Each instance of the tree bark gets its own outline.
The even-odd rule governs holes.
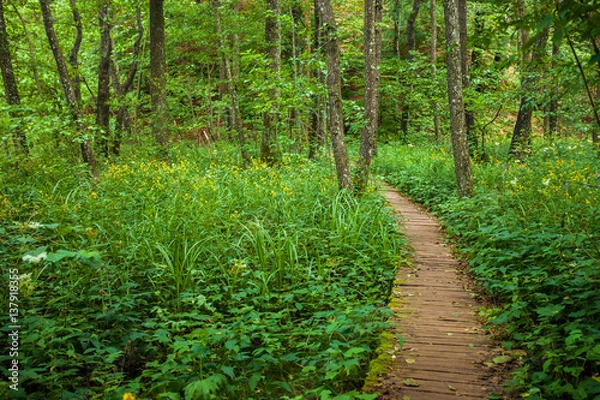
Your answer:
[[[113,89],[120,105],[117,111],[114,135],[110,148],[111,155],[120,155],[120,150],[123,132],[131,133],[131,121],[128,106],[125,102],[125,95],[134,89],[133,87],[138,68],[138,58],[141,48],[142,39],[144,35],[144,30],[139,6],[136,11],[136,19],[138,31],[132,50],[132,61],[129,67],[125,81],[121,83],[118,65],[115,59],[111,60],[110,70]]]
[[[67,65],[59,44],[54,28],[54,20],[49,5],[49,0],[39,0],[43,17],[46,34],[54,57],[58,72],[61,85],[74,123],[77,129],[78,133],[84,135],[81,145],[82,158],[89,166],[92,174],[96,177],[98,176],[91,140],[86,136],[82,124],[82,111],[79,103],[69,75]]]
[[[112,23],[110,13],[110,0],[105,0],[99,9],[98,18],[101,33],[100,50],[100,59],[98,69],[98,85],[96,105],[96,122],[100,131],[100,141],[102,150],[105,156],[109,156],[110,118],[110,67],[112,50],[111,35]]]
[[[166,74],[165,43],[164,13],[163,6],[164,0],[150,0],[150,89],[153,115],[152,128],[152,133],[159,147],[159,157],[167,161],[169,158],[168,154],[169,136],[167,120],[167,116],[168,110],[166,98]]]
[[[528,64],[523,71],[523,76],[521,80],[521,88],[522,92],[519,110],[512,137],[509,149],[509,154],[514,157],[520,160],[524,158],[527,153],[530,142],[530,138],[532,127],[532,121],[534,105],[535,85],[539,78],[537,72],[539,60],[542,58],[546,45],[548,37],[548,28],[545,28],[543,32],[535,43],[531,58]]]
[[[5,94],[8,105],[17,107],[20,106],[20,98],[16,81],[14,74],[4,15],[3,0],[0,0],[0,64],[5,90]],[[17,126],[12,132],[15,145],[18,152],[25,155],[29,155],[29,148],[27,142],[26,136],[21,127]],[[19,119],[19,111],[11,108],[9,112],[11,118],[15,119]]]
[[[76,98],[79,103],[81,100],[81,79],[79,67],[78,57],[83,37],[82,19],[77,6],[76,0],[70,0],[70,5],[72,14],[76,29],[76,37],[70,52],[69,61],[73,69],[72,83]]]
[[[269,109],[263,114],[264,128],[261,143],[261,159],[268,164],[274,164],[277,158],[277,139],[278,109],[277,104],[280,94],[278,84],[281,65],[281,24],[280,19],[281,9],[279,0],[267,0],[268,8],[267,15],[265,21],[265,36],[267,47],[267,52],[270,63],[270,71],[275,82],[269,90],[268,98],[270,105]]]
[[[445,29],[447,58],[447,71],[448,93],[450,111],[452,138],[452,144],[458,193],[461,197],[469,197],[473,195],[473,182],[469,152],[466,131],[466,126],[462,88],[462,81],[460,35],[459,19],[458,14],[457,0],[444,0]]]
[[[327,76],[330,130],[339,189],[352,190],[353,185],[350,173],[348,156],[344,134],[344,122],[341,89],[341,77],[340,50],[337,35],[337,27],[330,0],[318,0],[318,6],[320,15],[324,28],[324,43],[328,69]]]
[[[461,63],[463,94],[466,92],[470,85],[468,46],[467,15],[467,7],[466,0],[458,0],[458,14],[459,20],[460,42]],[[477,149],[478,145],[477,137],[474,128],[474,116],[473,111],[469,102],[465,102],[465,118],[467,137],[471,154]]]
[[[559,88],[555,87],[551,92],[551,97],[546,111],[546,115],[544,123],[545,127],[545,135],[549,138],[553,138],[554,135],[557,129],[558,115],[558,93]],[[552,67],[555,67],[556,61],[560,53],[560,48],[558,44],[553,43],[552,50]]]
[[[598,134],[598,130],[600,127],[600,116],[596,108],[594,96],[588,82],[587,77],[575,49],[571,38],[567,35],[567,39],[568,43],[577,65],[581,75],[584,85],[596,124],[596,125],[592,130],[592,142],[600,152],[600,137]]]
[[[430,10],[431,32],[430,54],[431,68],[432,75],[435,81],[437,78],[437,68],[436,64],[437,60],[437,31],[436,8],[436,0],[430,0]],[[439,104],[434,99],[433,103],[434,119],[434,135],[437,141],[440,134],[440,127]]]
[[[250,164],[250,159],[247,148],[246,139],[243,126],[239,104],[236,76],[234,76],[230,60],[227,54],[227,42],[222,28],[220,14],[220,0],[211,0],[212,9],[219,38],[221,57],[221,63],[223,70],[230,102],[230,128],[237,133],[239,142],[243,165],[246,167]],[[239,1],[234,7],[234,12],[239,13]],[[237,53],[233,56],[237,57]]]
[[[325,119],[323,103],[323,97],[317,91],[313,96],[313,109],[311,113],[311,127],[309,135],[309,153],[308,157],[313,160],[317,158],[317,154],[322,147],[325,140]],[[318,0],[313,0],[314,11],[313,22],[313,56],[320,60],[322,55],[323,27],[318,8]],[[319,84],[325,86],[326,82],[326,76],[316,62],[316,67],[312,70]]]
[[[11,3],[13,10],[16,14],[20,21],[24,32],[27,38],[31,67],[32,72],[38,93],[43,93],[42,88],[37,67],[37,63],[35,50],[31,34],[27,27],[27,23],[21,14],[16,4]]]
[[[400,27],[401,21],[402,5],[400,0],[392,0],[391,10],[390,10],[393,23],[393,41],[394,55],[399,58],[401,57],[400,40]]]
[[[293,28],[290,33],[292,46],[293,68],[293,77],[296,87],[298,83],[298,78],[302,69],[302,63],[300,59],[306,48],[306,40],[301,34],[304,30],[305,26],[304,21],[304,12],[303,5],[301,0],[293,0],[293,1],[290,7],[290,13],[293,23]],[[294,143],[300,143],[296,136],[297,127],[303,130],[300,126],[301,124],[299,116],[301,115],[301,110],[293,106],[289,108],[289,115],[288,122],[290,138]]]
[[[414,53],[416,45],[415,38],[415,25],[418,15],[420,8],[421,0],[413,0],[413,5],[411,14],[409,16],[407,23],[407,58],[410,65],[414,60]],[[404,101],[402,114],[401,119],[401,130],[405,136],[408,134],[408,127],[410,110],[405,97]],[[411,84],[408,92],[412,92],[414,86]]]
[[[383,5],[382,0],[365,0],[364,10],[364,31],[365,65],[365,116],[366,124],[362,131],[359,153],[358,172],[358,185],[361,190],[366,186],[370,174],[369,170],[371,162],[377,151],[377,131],[378,127],[380,75],[379,67],[381,59],[381,50],[382,34],[381,25],[383,10]]]

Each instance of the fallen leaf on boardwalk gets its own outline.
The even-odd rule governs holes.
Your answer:
[[[512,357],[510,356],[501,356],[493,358],[493,362],[496,364],[503,364],[508,362],[512,360]]]
[[[403,382],[404,385],[410,387],[419,387],[420,385],[421,384],[411,378],[407,378],[409,379],[405,379]]]
[[[447,333],[448,336],[453,336],[453,333]]]
[[[404,396],[403,395],[402,400],[410,400],[412,399],[408,396]]]
[[[417,361],[414,359],[405,359],[405,362],[408,364],[413,364]]]
[[[473,348],[474,346],[474,344],[473,343],[469,343],[468,346],[468,347]]]

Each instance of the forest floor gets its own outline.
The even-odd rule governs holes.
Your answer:
[[[378,381],[370,390],[379,392],[381,400],[395,399],[402,400],[431,400],[456,398],[473,399],[502,398],[500,387],[504,356],[501,348],[496,347],[489,334],[476,317],[479,306],[473,287],[461,263],[450,252],[440,227],[436,220],[389,186],[384,186],[384,195],[398,215],[400,224],[414,249],[412,267],[401,270],[396,277],[390,307],[394,313],[392,333],[394,337],[400,336],[402,343],[396,343],[387,373],[379,376]]]

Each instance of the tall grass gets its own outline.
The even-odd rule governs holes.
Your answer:
[[[329,397],[370,398],[358,392],[389,312],[386,305],[403,243],[383,199],[371,193],[358,200],[338,191],[326,167],[289,155],[275,168],[257,162],[244,171],[235,164],[235,149],[218,145],[209,159],[202,153],[179,153],[171,165],[133,157],[105,165],[99,181],[89,185],[82,170],[67,164],[39,177],[35,163],[0,177],[2,264],[19,269],[23,339],[20,355],[22,395],[32,399],[56,396],[79,398],[120,398],[128,391],[141,398],[226,398],[257,399]],[[2,276],[1,296],[6,296],[7,276]],[[9,353],[2,351],[3,364]],[[6,327],[6,315],[0,319]]]

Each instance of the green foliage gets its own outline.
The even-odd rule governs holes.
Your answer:
[[[64,163],[41,168],[33,162],[14,170],[4,164],[0,181],[0,261],[9,269],[18,268],[21,341],[19,352],[21,395],[34,399],[60,396],[117,399],[128,391],[141,398],[225,398],[258,399],[292,398],[373,399],[359,391],[390,312],[386,305],[402,245],[393,220],[379,195],[370,193],[357,200],[346,193],[339,193],[327,167],[285,155],[277,170],[256,162],[245,171],[235,165],[237,149],[222,144],[210,149],[174,149],[172,165],[124,156],[120,162],[105,165],[99,179],[91,185],[80,168]],[[7,298],[8,274],[1,274],[0,296]],[[8,351],[2,351],[2,373],[6,373]],[[8,326],[6,314],[0,316],[0,326]],[[0,384],[7,391],[7,381]]]
[[[521,390],[528,398],[543,399],[592,398],[600,393],[599,373],[600,301],[599,281],[600,244],[600,187],[598,158],[590,145],[567,142],[551,146],[544,144],[536,148],[526,163],[505,163],[500,160],[473,166],[477,193],[472,199],[459,199],[455,193],[451,156],[443,149],[387,146],[381,149],[376,169],[413,198],[427,205],[440,216],[448,232],[453,235],[461,252],[469,259],[471,270],[489,296],[499,305],[485,314],[503,331],[505,347],[525,350],[526,358],[507,386]]]

